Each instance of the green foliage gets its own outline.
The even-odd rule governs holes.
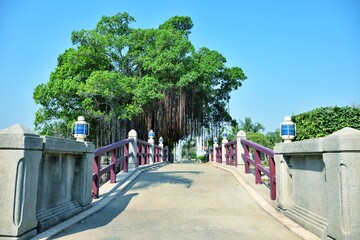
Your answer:
[[[219,52],[203,47],[196,51],[189,38],[193,24],[191,17],[181,16],[175,16],[166,21],[156,29],[134,29],[129,25],[136,20],[127,13],[119,13],[113,16],[103,16],[94,29],[73,31],[71,40],[75,47],[67,50],[58,57],[58,63],[56,69],[52,72],[48,83],[39,85],[35,88],[33,96],[35,102],[41,106],[36,114],[35,121],[36,129],[42,134],[68,136],[72,125],[79,115],[84,115],[91,126],[90,142],[93,136],[109,136],[108,142],[98,141],[102,145],[106,144],[113,140],[120,135],[119,121],[125,121],[124,125],[134,127],[139,133],[139,137],[146,136],[146,132],[151,128],[155,130],[169,142],[174,142],[199,128],[211,124],[216,127],[222,122],[232,120],[226,110],[226,105],[230,97],[230,91],[238,88],[246,77],[240,67],[225,67],[226,59]]]
[[[250,141],[254,142],[258,144],[266,147],[272,149],[274,145],[273,145],[267,137],[267,136],[262,133],[258,132],[254,133],[255,132],[248,132],[246,135],[246,139],[248,139]]]
[[[265,128],[262,124],[257,122],[253,123],[250,117],[246,117],[244,122],[240,121],[240,126],[241,130],[245,131],[246,132],[252,132],[256,133],[265,130]]]
[[[207,159],[206,158],[203,154],[202,156],[197,156],[197,158],[201,163],[205,163]]]
[[[274,132],[268,132],[266,135],[266,136],[269,141],[271,145],[270,146],[272,147],[268,147],[272,149],[275,145],[277,143],[281,143],[282,141],[282,139],[280,133],[280,129],[276,129],[276,131]]]
[[[296,140],[302,140],[306,139],[323,137],[328,135],[332,133],[345,127],[351,127],[360,130],[360,108],[347,107],[339,107],[325,107],[317,108],[311,111],[297,115],[292,117],[292,121],[296,122],[296,127],[297,133]]]

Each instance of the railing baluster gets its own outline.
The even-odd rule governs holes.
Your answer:
[[[261,169],[260,171],[259,167],[261,164],[260,152],[259,151],[255,149],[254,151],[255,159],[255,176],[256,184],[260,184],[262,183],[261,176]]]
[[[92,185],[93,197],[98,199],[99,195],[100,175],[100,159],[101,155],[99,156],[94,157],[93,166],[93,176]]]
[[[112,152],[111,157],[111,161],[112,167],[110,171],[110,181],[111,183],[115,183],[116,181],[116,163],[117,159],[116,154],[116,149],[113,149]]]
[[[246,158],[250,158],[249,150],[249,146],[245,144],[244,145],[244,158],[243,156],[244,160],[245,168],[245,173],[250,173],[250,164]]]
[[[128,172],[129,152],[129,144],[131,143],[128,143],[124,145],[124,156],[126,156],[126,157],[123,163],[123,172],[127,173]]]
[[[272,200],[276,200],[276,177],[275,162],[273,157],[270,157],[269,159],[270,177],[270,195]]]

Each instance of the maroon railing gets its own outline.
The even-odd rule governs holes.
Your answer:
[[[234,141],[227,143],[223,146],[225,146],[225,153],[226,165],[237,166],[237,142],[235,139]]]
[[[250,141],[245,139],[241,139],[241,143],[243,144],[244,150],[244,154],[241,154],[245,164],[245,173],[251,173],[250,166],[252,164],[255,168],[255,180],[256,184],[262,184],[262,180],[261,177],[262,173],[268,177],[270,182],[270,196],[272,200],[276,200],[276,174],[275,169],[274,152],[270,149]],[[269,160],[269,168],[264,167],[261,162],[261,153],[267,156]],[[252,148],[254,153],[254,159],[250,157],[250,148]]]
[[[92,194],[93,198],[99,198],[99,190],[101,183],[101,176],[107,173],[110,173],[110,183],[116,183],[116,174],[122,170],[126,173],[128,170],[128,159],[133,156],[133,153],[129,153],[129,144],[135,140],[133,138],[129,138],[106,146],[98,149],[94,151],[93,171],[92,186]],[[137,139],[137,146],[135,167],[137,167],[145,165],[149,165],[152,153],[150,151],[152,144],[142,140]],[[159,146],[154,144],[154,163],[161,162],[161,159],[167,159],[167,151]],[[110,155],[111,159],[109,164],[102,164],[106,166],[103,166],[102,168],[101,157],[105,155],[107,160]]]
[[[128,158],[133,155],[129,153],[129,144],[135,140],[131,139],[126,139],[106,146],[95,150],[94,153],[93,169],[92,188],[92,194],[93,198],[99,198],[99,192],[101,176],[106,173],[110,173],[110,182],[115,184],[116,180],[116,176],[117,172],[116,173],[117,166],[121,165],[124,172],[128,172]],[[101,163],[101,156],[106,155],[111,152],[111,163],[102,168]]]
[[[245,165],[245,173],[251,173],[250,165],[253,165],[255,169],[255,180],[256,184],[260,184],[263,182],[261,178],[262,174],[266,175],[269,179],[270,192],[270,196],[272,200],[276,200],[276,177],[274,156],[274,152],[270,149],[250,141],[242,138],[240,141],[243,146],[244,152],[241,156]],[[226,165],[237,166],[239,160],[237,156],[237,141],[235,140],[225,144],[225,161]],[[211,161],[215,161],[218,163],[222,163],[222,147],[218,146],[211,151]],[[262,166],[261,155],[265,156],[269,161],[269,167]],[[253,149],[253,159],[250,155],[250,149]],[[214,159],[214,150],[216,153],[216,159]]]
[[[221,145],[215,148],[216,154],[216,162],[218,163],[222,163],[222,147]]]
[[[141,140],[137,140],[137,160],[136,167],[149,164],[150,162],[151,153],[150,150],[151,144],[145,141]]]

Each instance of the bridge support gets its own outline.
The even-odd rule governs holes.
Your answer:
[[[318,139],[313,139],[290,143],[277,144],[275,147],[275,155],[277,178],[277,208],[290,218],[311,231],[323,239],[358,239],[360,232],[360,160],[360,131],[350,128],[345,128],[326,137]]]

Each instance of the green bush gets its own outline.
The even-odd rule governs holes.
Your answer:
[[[297,133],[296,140],[303,140],[307,139],[323,137],[328,135],[345,127],[351,127],[360,130],[360,108],[348,107],[350,106],[343,107],[334,107],[325,107],[317,108],[311,111],[297,115],[291,117],[296,124]]]
[[[206,161],[206,159],[204,155],[200,156],[197,157],[197,158],[200,162],[205,163]]]

